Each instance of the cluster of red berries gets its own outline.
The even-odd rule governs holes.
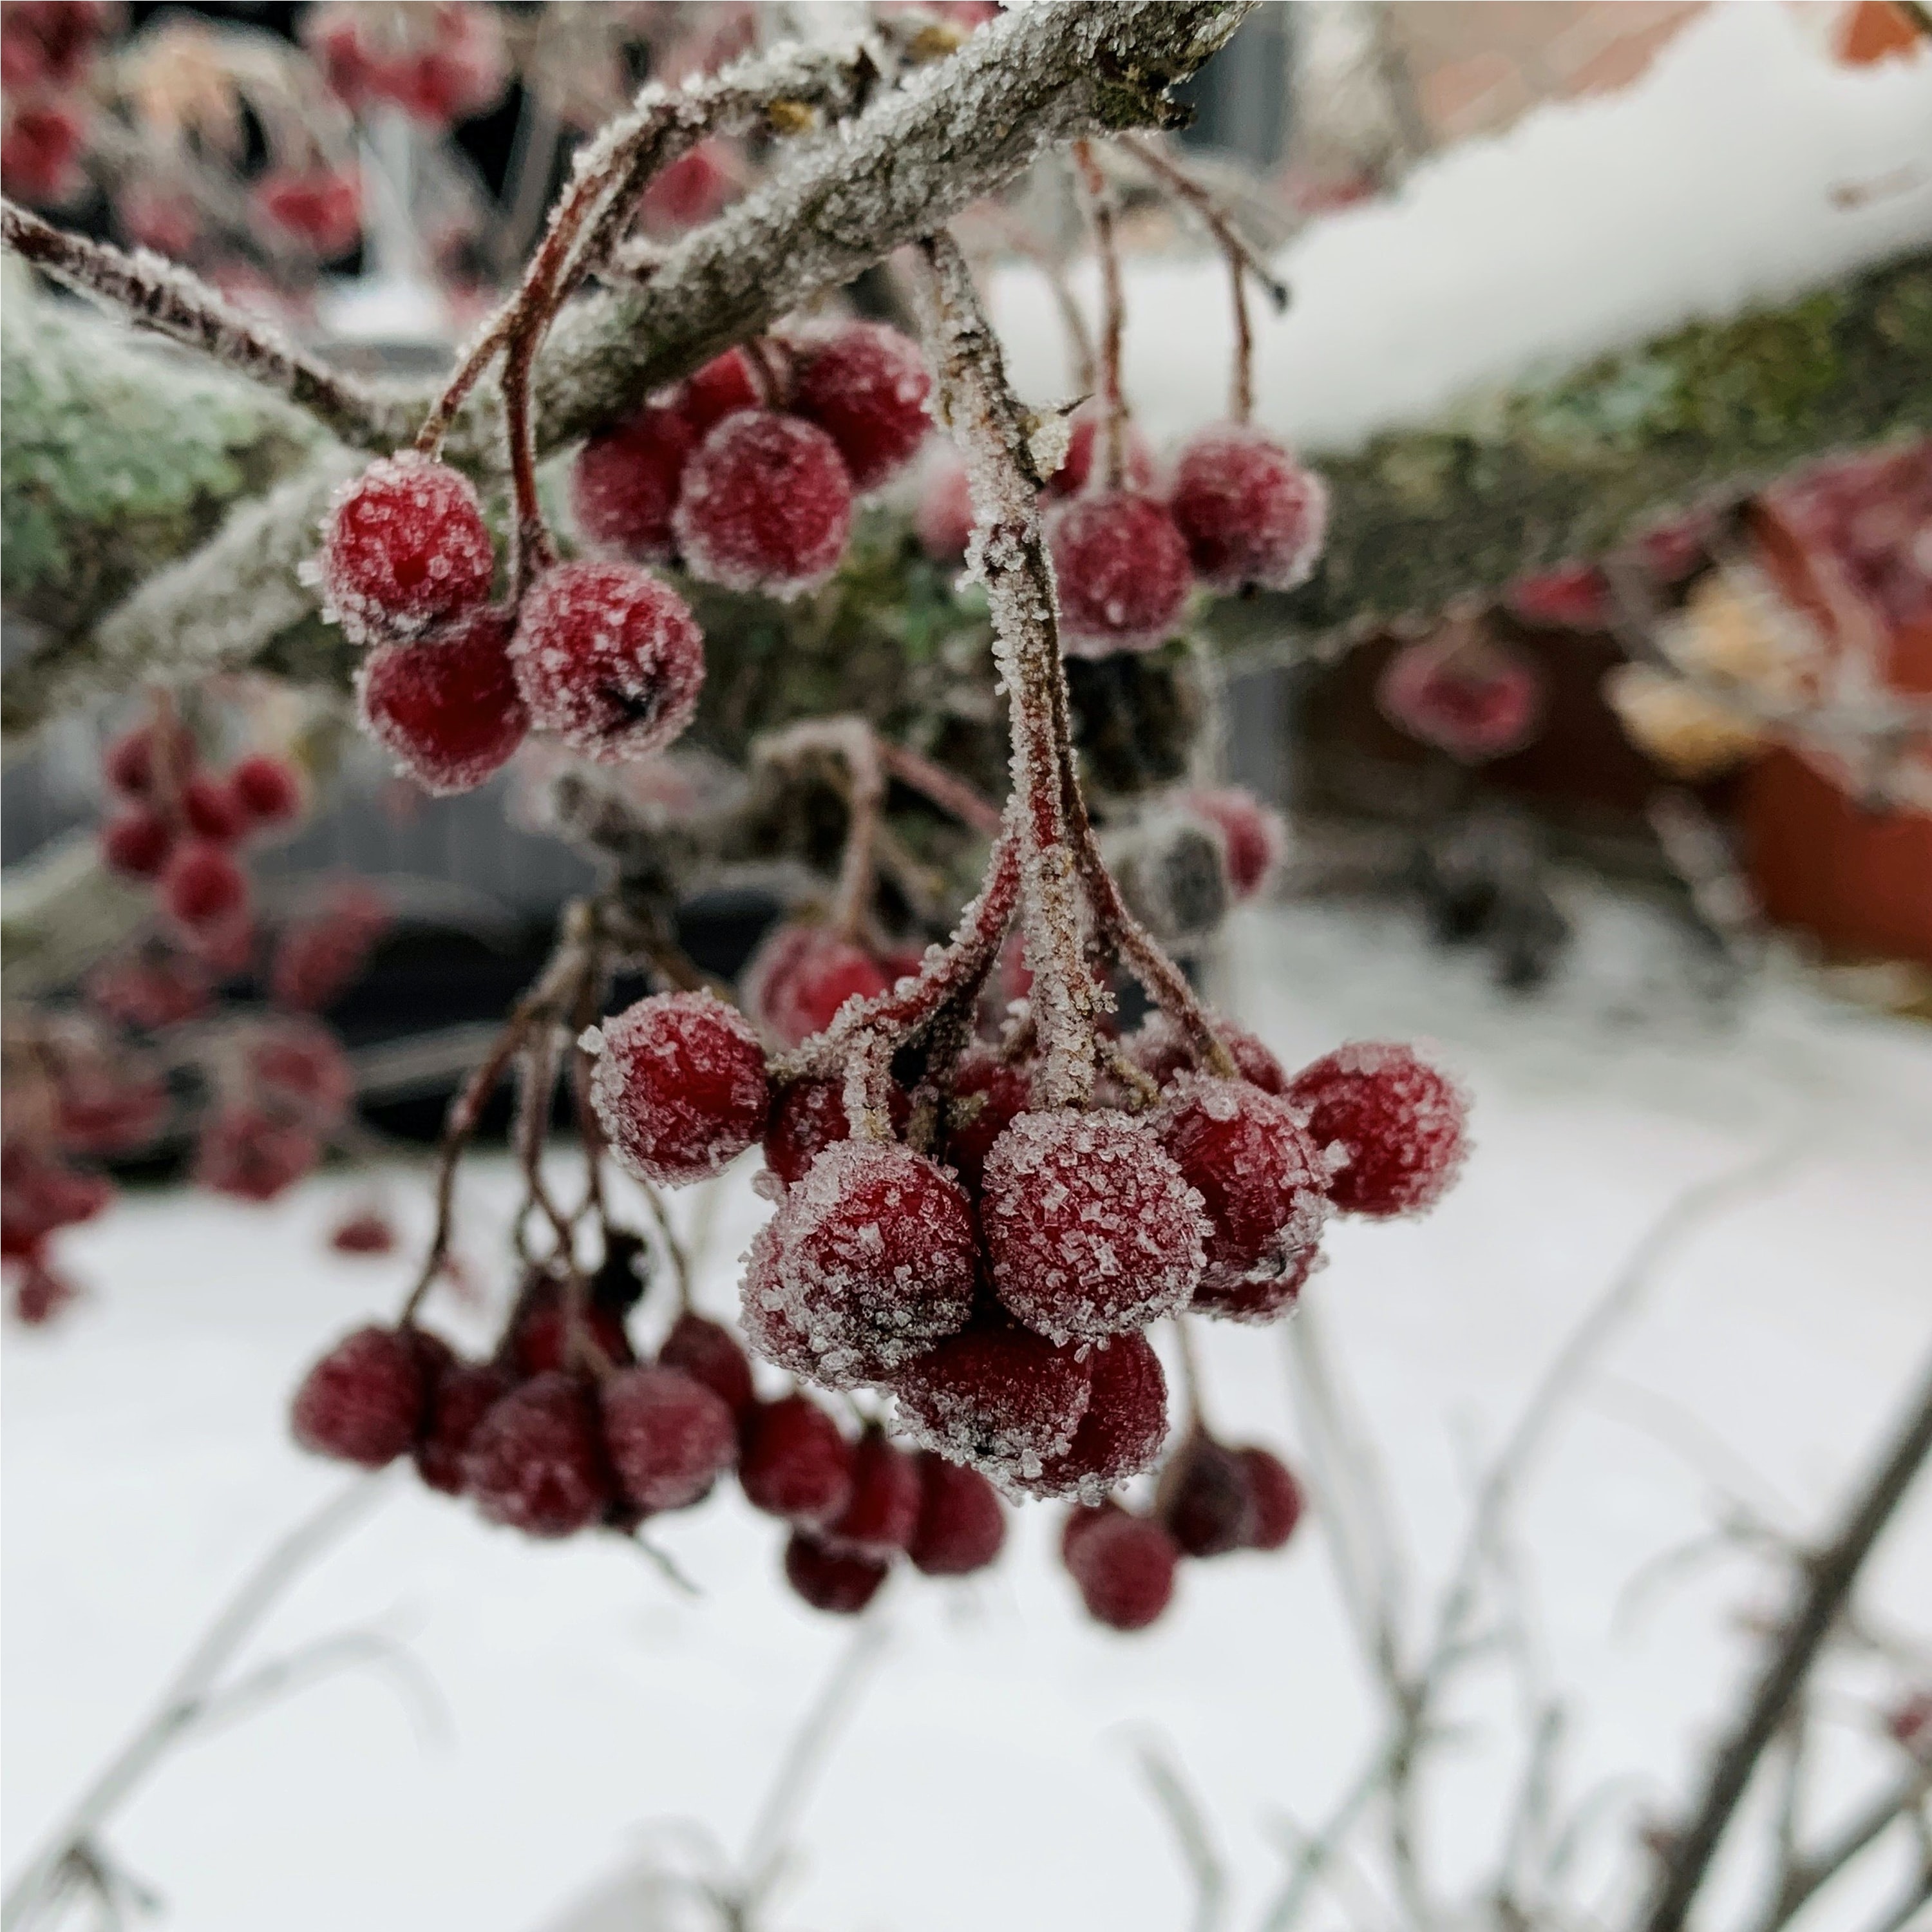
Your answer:
[[[1065,460],[1045,485],[1051,506],[1047,528],[1058,592],[1062,643],[1071,655],[1089,657],[1156,649],[1178,631],[1196,584],[1220,595],[1294,588],[1310,574],[1326,538],[1327,490],[1320,476],[1300,464],[1282,442],[1251,423],[1226,422],[1199,432],[1182,446],[1163,479],[1144,441],[1124,424],[1121,481],[1109,484],[1102,456],[1108,428],[1102,410],[1090,403],[1074,414]],[[964,472],[955,460],[933,466],[915,521],[923,546],[938,561],[963,555],[972,526]]]
[[[928,433],[930,378],[916,344],[885,325],[856,322],[818,338],[733,349],[614,428],[590,439],[579,453],[573,470],[573,501],[578,526],[590,542],[635,562],[676,562],[700,578],[736,590],[789,597],[820,584],[836,569],[848,546],[855,498],[878,489],[905,468]]]
[[[4,88],[4,124],[0,124],[0,182],[8,195],[40,206],[59,206],[72,200],[86,188],[87,178],[80,164],[88,131],[82,86],[109,25],[110,10],[103,0],[10,0],[0,15],[0,87]]]
[[[864,1606],[902,1556],[928,1576],[963,1576],[992,1563],[1004,1542],[1004,1515],[984,1479],[931,1456],[910,1456],[870,1426],[854,1440],[828,1412],[799,1394],[761,1400],[750,1363],[729,1328],[688,1311],[680,1315],[652,1360],[638,1359],[624,1318],[640,1292],[636,1238],[617,1235],[590,1287],[577,1333],[563,1284],[540,1274],[527,1283],[492,1358],[468,1362],[422,1328],[365,1327],[344,1338],[310,1370],[293,1400],[296,1439],[310,1450],[376,1468],[408,1454],[430,1487],[470,1498],[488,1520],[542,1538],[560,1538],[599,1526],[630,1534],[650,1517],[696,1506],[732,1472],[748,1502],[790,1526],[783,1570],[796,1593],[818,1610],[851,1613]]]
[[[331,0],[308,11],[302,24],[302,35],[334,94],[354,112],[385,104],[400,106],[422,126],[440,130],[487,111],[502,97],[508,76],[508,63],[494,8],[446,0],[403,8],[357,4],[357,0]]]

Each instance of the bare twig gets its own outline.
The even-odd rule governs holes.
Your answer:
[[[1215,1844],[1209,1824],[1165,1740],[1149,1738],[1136,1746],[1136,1756],[1145,1780],[1172,1830],[1192,1880],[1195,1898],[1192,1932],[1214,1932],[1224,1922],[1228,1882],[1225,1862]]]

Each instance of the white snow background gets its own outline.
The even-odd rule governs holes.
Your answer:
[[[1310,1296],[1382,1450],[1419,1569],[1438,1575],[1464,1520],[1471,1445],[1495,1446],[1540,1368],[1657,1215],[1685,1189],[1788,1145],[1794,1163],[1673,1251],[1539,1466],[1519,1522],[1553,1673],[1577,1689],[1574,1795],[1608,1774],[1635,1773],[1632,1802],[1666,1806],[1754,1654],[1736,1618],[1779,1600],[1764,1572],[1727,1560],[1623,1618],[1618,1595],[1644,1562],[1705,1528],[1725,1483],[1798,1534],[1820,1527],[1878,1439],[1932,1338],[1932,1034],[1775,986],[1735,1025],[1714,1024],[1630,976],[1656,935],[1598,902],[1564,982],[1528,1006],[1492,990],[1474,962],[1427,950],[1406,920],[1306,910],[1248,916],[1237,932],[1224,997],[1292,1066],[1345,1037],[1426,1036],[1473,1087],[1477,1152],[1454,1196],[1426,1220],[1338,1226]],[[258,1659],[332,1631],[375,1626],[404,1638],[447,1706],[447,1735],[425,1738],[380,1674],[338,1676],[177,1751],[108,1834],[112,1848],[162,1890],[182,1932],[616,1932],[653,1926],[634,1868],[652,1820],[697,1820],[736,1850],[785,1742],[850,1634],[791,1600],[776,1574],[781,1534],[728,1490],[657,1533],[704,1594],[682,1598],[639,1555],[607,1538],[537,1547],[399,1479],[380,1511],[304,1580],[250,1651]],[[1034,1508],[990,1576],[956,1586],[899,1579],[880,1600],[890,1646],[802,1820],[802,1872],[775,1923],[814,1928],[1177,1928],[1191,1922],[1184,1871],[1135,1765],[1136,1740],[1162,1736],[1212,1818],[1246,1927],[1280,1870],[1267,1826],[1280,1810],[1312,1820],[1336,1800],[1371,1736],[1363,1680],[1312,1519],[1282,1553],[1187,1566],[1174,1610],[1150,1634],[1122,1638],[1086,1622],[1051,1553],[1059,1510]],[[288,1444],[284,1409],[290,1384],[328,1336],[394,1306],[410,1264],[334,1258],[321,1238],[368,1184],[326,1179],[262,1211],[181,1196],[131,1203],[64,1249],[96,1293],[52,1332],[8,1336],[4,1364],[4,1859],[10,1872],[144,1708],[220,1600],[280,1532],[344,1480]],[[1514,1693],[1492,1675],[1455,1707],[1480,1727],[1438,1783],[1428,1828],[1447,1868],[1474,1876],[1513,1775]],[[1225,1433],[1296,1450],[1280,1333],[1207,1326],[1213,1417]],[[1868,1603],[1922,1628],[1932,1595],[1932,1490],[1922,1487],[1872,1566]],[[701,1300],[728,1309],[736,1255],[764,1209],[741,1169],[724,1183]],[[1881,1762],[1870,1746],[1834,1749],[1814,1796],[1822,1816],[1856,1798]],[[1863,1880],[1804,1921],[1805,1932],[1860,1924],[1899,1870],[1879,1856]],[[484,1162],[467,1249],[488,1260],[507,1174]],[[414,1237],[427,1226],[418,1179],[386,1183]]]

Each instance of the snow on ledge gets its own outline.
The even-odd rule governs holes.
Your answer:
[[[1257,416],[1311,448],[1351,447],[1374,431],[1429,422],[1466,394],[1557,369],[1696,319],[1724,319],[1754,304],[1778,302],[1932,238],[1932,48],[1859,69],[1837,65],[1786,5],[1715,5],[1685,27],[1636,86],[1618,93],[1542,106],[1500,135],[1448,149],[1417,170],[1394,196],[1319,219],[1281,255],[1294,300],[1283,318],[1257,300]],[[1125,378],[1136,416],[1159,447],[1226,412],[1230,337],[1223,271],[1217,260],[1130,262]],[[1038,399],[1066,395],[1071,386],[1050,301],[1036,274],[1016,266],[998,278],[995,310],[1022,392]],[[1871,191],[1854,206],[1834,201],[1846,190]]]

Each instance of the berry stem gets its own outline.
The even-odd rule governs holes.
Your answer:
[[[998,835],[1002,823],[1001,810],[969,783],[910,748],[880,737],[876,740],[878,754],[891,776],[973,830],[990,836]]]
[[[1109,491],[1120,488],[1125,474],[1125,420],[1121,381],[1121,360],[1124,306],[1112,193],[1088,141],[1075,142],[1072,152],[1083,190],[1082,199],[1100,268],[1102,296],[1102,318],[1100,369],[1105,432],[1102,486]]]
[[[1204,1396],[1204,1382],[1195,1336],[1185,1314],[1175,1316],[1173,1324],[1180,1370],[1180,1377],[1186,1417],[1186,1436],[1210,1433],[1206,1417]]]

